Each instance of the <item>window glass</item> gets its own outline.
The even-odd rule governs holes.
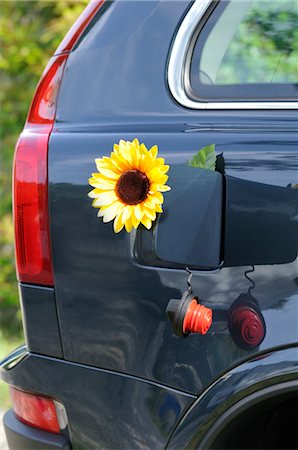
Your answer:
[[[296,95],[295,84],[298,79],[298,0],[234,0],[220,2],[216,7],[199,34],[195,47],[191,65],[191,86],[195,93],[204,96],[230,97],[277,98],[288,98]],[[244,92],[247,87],[248,91]]]

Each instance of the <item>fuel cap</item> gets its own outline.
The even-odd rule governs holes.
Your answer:
[[[190,333],[206,334],[212,323],[212,310],[206,307],[200,303],[198,297],[194,297],[193,293],[189,290],[183,294],[182,299],[171,299],[167,306],[166,313],[169,319],[172,323],[174,333],[178,336],[186,336]]]

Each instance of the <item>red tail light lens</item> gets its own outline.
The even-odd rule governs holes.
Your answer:
[[[24,130],[19,139],[15,150],[13,189],[14,195],[13,204],[16,252],[16,266],[19,281],[50,286],[54,285],[49,228],[48,199],[48,172],[47,168],[48,150],[48,143],[55,118],[58,94],[66,60],[73,46],[102,5],[105,0],[92,0],[75,23],[58,48],[56,53],[65,53],[53,58],[45,70],[38,86],[31,105]]]
[[[105,0],[91,0],[77,20],[67,34],[57,49],[55,54],[65,53],[71,51],[74,45],[85,29],[91,21],[103,4]]]
[[[14,411],[18,419],[24,423],[30,426],[54,433],[60,433],[60,429],[56,410],[54,401],[52,399],[27,393],[14,388],[11,388],[10,392]]]
[[[37,87],[28,115],[26,126],[34,124],[47,124],[51,125],[50,132],[54,122],[56,112],[57,100],[60,84],[61,82],[65,64],[68,55],[60,55],[62,56],[55,57],[51,60],[45,70]]]
[[[49,134],[23,133],[19,139],[16,150],[14,172],[14,211],[15,233],[16,257],[18,276],[19,280],[25,282],[47,285],[53,285],[53,278],[49,232],[48,215],[47,165],[47,147]]]
[[[54,284],[53,275],[49,227],[48,204],[48,186],[47,161],[49,137],[54,123],[57,98],[67,54],[58,57],[47,67],[35,93],[24,130],[19,139],[15,150],[13,191],[14,197],[13,202],[16,254],[16,264],[19,281],[50,286]]]

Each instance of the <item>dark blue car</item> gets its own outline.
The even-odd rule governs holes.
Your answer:
[[[297,296],[298,202],[297,149],[297,0],[209,1],[92,1],[49,61],[38,87],[15,152],[13,202],[17,269],[26,343],[1,362],[1,378],[10,385],[13,408],[4,415],[4,425],[10,449],[253,449],[297,448]]]

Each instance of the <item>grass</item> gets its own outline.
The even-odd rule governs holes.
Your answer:
[[[10,336],[5,333],[0,329],[0,361],[6,356],[13,350],[19,346],[23,344],[24,340],[23,336],[21,334],[14,336]],[[0,378],[0,409],[6,410],[10,407],[9,388],[7,384],[5,384]]]

